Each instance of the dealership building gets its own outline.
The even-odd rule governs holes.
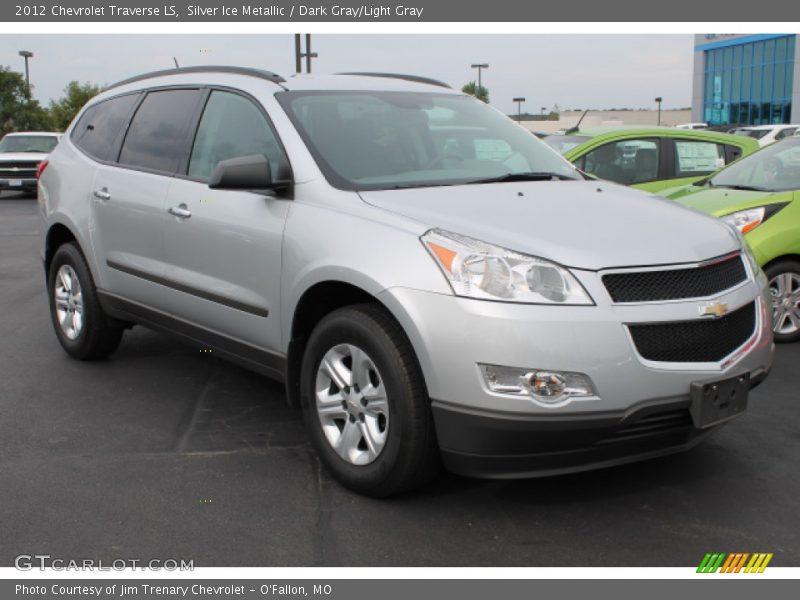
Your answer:
[[[703,121],[710,125],[792,123],[800,122],[800,57],[796,49],[797,34],[736,35],[722,34],[697,34],[694,43],[694,67],[692,101],[692,121]]]

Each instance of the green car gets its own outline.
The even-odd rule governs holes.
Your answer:
[[[596,177],[655,193],[673,186],[691,183],[714,172],[742,156],[747,155],[760,148],[756,139],[703,130],[691,130],[663,127],[640,127],[616,126],[585,129],[570,132],[565,135],[549,135],[543,140],[585,172]]]
[[[767,275],[773,300],[773,329],[776,342],[793,342],[800,339],[800,137],[789,137],[770,145],[703,180],[691,185],[665,190],[658,194],[693,208],[722,218],[741,232],[751,248],[758,263]]]

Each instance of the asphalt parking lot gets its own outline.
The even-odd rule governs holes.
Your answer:
[[[524,481],[480,481],[443,474],[434,485],[411,495],[387,501],[368,500],[346,491],[326,475],[306,441],[299,414],[285,406],[282,386],[140,327],[127,333],[119,351],[107,362],[83,363],[69,359],[58,345],[49,320],[38,248],[35,200],[2,193],[0,203],[0,566],[12,566],[15,555],[40,553],[66,559],[167,558],[193,559],[196,566],[689,566],[698,564],[706,552],[774,552],[774,566],[800,566],[800,345],[778,347],[773,373],[751,396],[749,412],[689,453],[592,473]]]

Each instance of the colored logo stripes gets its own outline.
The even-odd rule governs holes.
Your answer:
[[[728,554],[724,553],[707,553],[704,557],[697,569],[697,573],[737,573],[741,572],[746,573],[763,573],[766,568],[773,557],[773,553],[732,553]]]

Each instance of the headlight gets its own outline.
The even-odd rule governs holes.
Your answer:
[[[765,207],[754,208],[736,212],[722,217],[725,222],[735,227],[740,233],[745,234],[752,230],[763,222],[765,213]]]
[[[547,260],[521,254],[471,238],[442,230],[435,229],[428,232],[421,238],[448,280],[456,295],[473,298],[524,303],[574,305],[592,305],[593,301],[578,281],[567,269]]]
[[[786,203],[781,203],[746,209],[722,216],[722,220],[736,228],[740,233],[745,234],[753,230],[770,217],[776,213],[786,205]]]

